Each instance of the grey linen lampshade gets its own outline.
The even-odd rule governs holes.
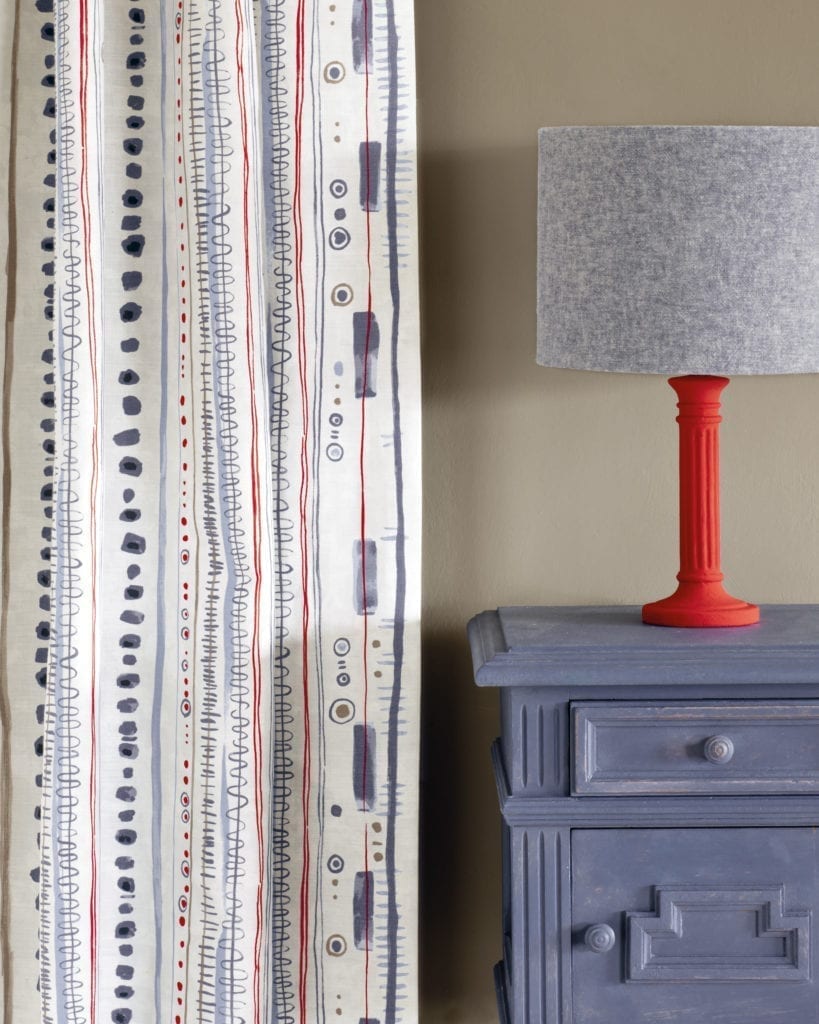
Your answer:
[[[665,374],[777,374],[819,372],[819,127],[674,126],[542,128],[539,133],[538,294],[538,363],[554,367]]]

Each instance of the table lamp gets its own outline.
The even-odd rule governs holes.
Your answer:
[[[759,621],[758,606],[730,596],[723,587],[720,556],[718,428],[721,392],[731,375],[819,372],[819,127],[679,126],[545,127],[539,131],[538,289],[538,363],[553,367],[666,375],[678,398],[680,498],[680,570],[675,594],[643,606],[643,622],[657,625],[695,627],[747,626]]]

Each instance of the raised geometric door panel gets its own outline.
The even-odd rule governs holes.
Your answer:
[[[659,886],[654,887],[655,913],[626,913],[628,952],[626,962],[626,980],[632,982],[657,982],[806,981],[810,979],[810,911],[785,913],[785,885],[756,889],[702,886],[673,887]]]
[[[710,1024],[819,1024],[819,996],[816,965],[818,940],[812,930],[819,906],[819,842],[813,828],[697,828],[691,829],[572,829],[572,984],[573,1024]]]

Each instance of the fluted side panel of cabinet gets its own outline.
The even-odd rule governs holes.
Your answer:
[[[571,947],[570,907],[571,903],[570,834],[568,829],[525,828],[512,830],[511,866],[514,891],[514,908],[511,939],[514,952],[511,974],[512,992],[509,1002],[511,1024],[531,1024],[542,1021],[551,1024],[572,1024],[570,967]]]

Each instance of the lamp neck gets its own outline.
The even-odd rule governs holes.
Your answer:
[[[643,606],[643,621],[654,625],[682,627],[729,627],[750,625],[759,621],[759,609],[756,605],[734,598],[723,589],[720,556],[719,455],[720,394],[729,381],[723,376],[681,376],[668,380],[678,397],[680,493],[680,568],[677,591],[666,598]]]
[[[671,378],[668,382],[678,395],[680,499],[680,571],[677,578],[681,582],[722,582],[720,542],[719,455],[720,395],[729,382],[726,377],[690,375]]]

